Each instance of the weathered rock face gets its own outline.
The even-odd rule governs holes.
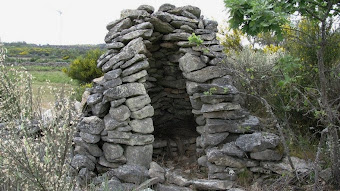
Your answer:
[[[75,152],[71,165],[83,176],[110,171],[116,178],[109,180],[109,186],[120,188],[133,187],[145,180],[145,185],[166,182],[176,185],[167,186],[160,184],[156,187],[162,190],[192,190],[184,187],[191,185],[191,188],[203,190],[227,190],[231,187],[236,175],[230,173],[236,168],[250,168],[256,171],[274,170],[272,163],[282,159],[282,154],[276,150],[279,140],[277,135],[259,132],[259,120],[241,107],[237,89],[233,86],[228,67],[224,61],[223,48],[216,39],[217,22],[203,19],[200,8],[192,6],[176,7],[170,4],[163,4],[156,13],[153,7],[146,5],[139,6],[137,10],[123,10],[120,19],[109,23],[107,27],[108,31],[105,40],[108,51],[98,59],[97,66],[105,73],[103,77],[94,80],[94,87],[89,90],[90,94],[87,99],[87,108],[81,121],[78,125],[78,132],[74,138]],[[201,156],[198,161],[199,165],[207,168],[209,178],[214,180],[188,179],[182,176],[176,171],[167,172],[155,163],[151,162],[153,157],[163,156],[165,152],[170,156],[195,156],[197,151]],[[193,32],[204,41],[201,46],[189,42],[188,38]]]

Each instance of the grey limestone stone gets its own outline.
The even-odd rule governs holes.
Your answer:
[[[136,9],[140,10],[144,10],[151,14],[153,13],[155,9],[153,9],[155,8],[149,5],[141,5]]]
[[[203,155],[205,156],[201,156],[200,159],[199,157],[197,161],[200,166],[202,166],[207,167],[208,165],[208,160],[206,155]]]
[[[220,143],[225,140],[225,138],[230,134],[227,132],[223,132],[225,133],[220,133],[212,134],[206,133],[202,134],[202,147],[204,147],[204,148],[208,146],[215,146],[219,144]]]
[[[171,33],[176,29],[173,26],[166,22],[164,22],[158,18],[156,17],[151,17],[148,21],[152,23],[154,25],[155,29],[155,31],[162,33],[169,34],[167,33]]]
[[[132,31],[120,37],[120,40],[124,42],[127,42],[131,40],[139,37],[146,38],[151,37],[151,36],[153,32],[153,30],[151,29],[140,29],[142,30],[138,30]]]
[[[149,62],[145,60],[143,61],[138,62],[127,68],[123,70],[122,75],[123,77],[128,76],[132,74],[136,73],[140,71],[148,68],[149,66]]]
[[[84,148],[88,153],[95,157],[98,157],[103,155],[103,153],[101,149],[99,148],[97,144],[93,144],[84,142],[82,139],[83,138],[78,137],[74,137],[73,140],[74,143],[79,146]]]
[[[222,152],[230,156],[233,156],[240,157],[240,158],[245,156],[245,152],[243,151],[235,145],[235,142],[232,142],[224,144],[222,150],[221,148],[221,152]]]
[[[80,132],[80,137],[81,135],[82,140],[88,143],[95,143],[99,142],[100,138],[100,135],[97,135],[84,132]]]
[[[121,157],[122,156],[123,156],[124,149],[119,145],[118,144],[104,143],[102,148],[103,150],[104,155],[107,161],[114,161],[116,159]]]
[[[91,170],[91,171],[95,169],[95,164],[87,157],[83,155],[79,155],[79,154],[73,157],[71,162],[71,166],[77,169],[87,168],[87,169]]]
[[[110,102],[111,108],[114,108],[119,106],[125,102],[126,100],[126,98],[120,98],[122,99],[114,100]]]
[[[165,180],[165,172],[164,168],[163,168],[158,164],[156,162],[152,161],[151,163],[150,161],[150,166],[148,174],[151,178],[157,178],[161,181],[159,182],[164,182]]]
[[[122,181],[137,184],[139,184],[143,182],[147,179],[148,175],[148,171],[145,167],[137,165],[124,165],[117,168],[118,169],[113,169],[111,172]]]
[[[106,116],[105,115],[107,112],[109,108],[109,104],[107,103],[100,102],[96,104],[91,107],[93,115],[100,117]]]
[[[131,112],[131,118],[138,119],[143,119],[148,117],[152,117],[154,114],[154,108],[150,105],[148,105],[143,108],[139,110]]]
[[[165,176],[168,183],[171,183],[176,185],[186,187],[184,186],[189,186],[191,183],[190,179],[185,174],[184,175],[180,169],[176,169],[174,170],[170,170],[166,172]]]
[[[137,62],[142,60],[146,59],[146,56],[143,54],[136,54],[134,57],[127,61],[123,64],[120,66],[120,67],[124,69],[124,68],[128,67]]]
[[[225,180],[210,180],[202,179],[192,180],[192,184],[195,189],[202,190],[227,190],[233,187],[233,181]]]
[[[231,71],[228,69],[215,66],[209,66],[204,68],[203,68],[200,70],[195,71],[187,73],[184,73],[184,76],[189,80],[197,82],[205,82],[208,80],[224,76],[224,75],[231,74]]]
[[[134,82],[148,75],[148,74],[146,70],[142,70],[138,72],[130,75],[128,76],[123,77],[122,80],[124,82]]]
[[[241,149],[244,151],[249,152],[259,152],[269,148],[274,148],[279,144],[280,140],[279,136],[275,135],[276,134],[261,132],[263,133],[258,132],[257,133],[242,135],[236,140],[236,145]]]
[[[241,106],[239,104],[227,102],[222,102],[224,103],[210,104],[203,104],[201,110],[201,112],[205,113],[209,112],[220,111],[225,111],[236,110],[240,110],[241,108]]]
[[[225,111],[217,111],[206,113],[201,112],[205,118],[212,119],[221,119],[230,120],[243,119],[249,115],[249,112],[246,111],[242,109],[241,110]]]
[[[118,121],[118,122],[122,122],[126,120],[130,117],[131,113],[129,109],[126,105],[121,105],[115,108],[112,108],[112,106],[109,112],[112,118]]]
[[[147,144],[149,145],[139,146],[127,146],[125,150],[125,155],[127,160],[127,164],[132,164],[143,166],[147,168],[149,168],[152,160],[153,147],[152,144]]]
[[[176,8],[176,6],[168,3],[164,4],[163,4],[160,6],[158,11],[164,11],[165,12]]]
[[[103,136],[101,137],[103,141],[119,144],[123,144],[133,146],[137,145],[137,146],[150,144],[153,143],[154,139],[154,136],[152,135],[136,134],[132,134],[130,138],[130,139],[112,138],[107,137],[109,136]]]
[[[139,37],[130,41],[118,54],[112,57],[109,61],[105,63],[102,67],[103,72],[106,72],[113,68],[118,68],[113,66],[119,64],[120,62],[119,66],[123,64],[122,61],[124,61],[128,60],[132,58],[137,54],[142,53],[142,54],[147,52],[145,45],[143,41],[143,38]]]
[[[110,114],[108,114],[104,117],[104,121],[105,129],[106,131],[113,130],[119,127],[122,127],[127,126],[128,122],[126,121],[120,122],[112,118]]]
[[[242,159],[230,156],[224,153],[217,149],[209,149],[207,152],[208,161],[216,165],[231,167],[238,168],[242,168],[246,167],[246,162]]]
[[[131,19],[127,18],[125,19],[120,19],[113,21],[108,24],[106,28],[110,31],[115,32],[117,32],[127,28],[131,27],[132,25]]]
[[[121,69],[117,69],[110,71],[104,74],[104,79],[108,81],[109,80],[111,80],[119,77],[122,71]]]
[[[107,131],[107,135],[109,138],[118,139],[130,139],[132,135],[132,133],[130,132],[126,132],[115,130],[110,130],[112,131]]]
[[[184,8],[182,9],[189,12],[194,15],[198,18],[200,18],[201,14],[201,10],[197,7],[190,5],[188,5],[181,8]]]
[[[103,83],[104,88],[106,89],[115,87],[122,84],[122,80],[119,78],[115,78],[110,80],[109,80]]]
[[[182,71],[186,73],[201,69],[202,68],[203,68],[207,65],[205,64],[204,64],[200,58],[200,57],[192,55],[188,53],[187,52],[184,56],[179,59],[179,66]]]
[[[158,191],[194,191],[191,188],[178,186],[171,184],[163,185],[165,184],[156,184],[158,185],[154,188]]]
[[[259,121],[257,117],[253,116],[250,116],[247,118],[239,120],[235,120],[211,119],[207,119],[205,125],[202,130],[203,131],[207,133],[218,133],[222,132],[239,133],[248,133],[253,131],[256,130],[259,125]]]
[[[118,99],[130,97],[139,95],[143,95],[147,93],[146,92],[144,85],[140,83],[126,83],[128,84],[123,84],[119,86],[112,88],[109,89],[103,92],[104,96],[110,97],[114,99]]]
[[[100,93],[94,93],[96,94],[92,94],[88,96],[87,100],[87,104],[89,105],[93,105],[98,103],[102,101],[103,95]]]
[[[100,156],[102,157],[99,157],[98,164],[99,164],[106,167],[113,168],[117,168],[122,165],[122,163],[116,162],[111,162],[107,161],[105,157],[104,156]]]
[[[133,120],[130,121],[129,124],[132,128],[133,131],[139,133],[145,134],[152,133],[154,130],[153,122],[151,118],[146,118],[144,119],[140,119],[142,120],[137,119]]]
[[[89,117],[84,117],[81,121],[77,126],[78,129],[83,132],[93,134],[100,134],[104,128],[104,124],[103,120],[96,116],[93,116]]]
[[[106,44],[106,48],[109,49],[119,49],[125,46],[123,43],[119,42],[113,42]]]
[[[138,96],[130,98],[129,97],[126,101],[126,104],[129,108],[131,111],[136,111],[141,109],[146,105],[151,103],[151,99],[150,99],[149,95],[140,95],[142,96]]]
[[[250,158],[257,160],[266,161],[277,161],[281,160],[283,155],[277,151],[269,149],[266,149],[266,150],[258,152],[254,152],[250,153]]]
[[[130,17],[128,18],[135,19],[141,17],[146,17],[151,15],[145,10],[140,10],[124,9],[126,10],[122,10],[121,13],[121,18],[125,18]]]
[[[163,40],[168,41],[176,41],[183,40],[187,40],[190,35],[191,34],[183,32],[181,33],[171,33],[163,36]]]

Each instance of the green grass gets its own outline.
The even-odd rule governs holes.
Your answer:
[[[28,71],[33,77],[33,82],[44,82],[48,81],[51,83],[68,84],[73,85],[77,85],[77,82],[73,80],[64,73],[61,71]]]
[[[42,109],[51,109],[55,101],[55,93],[50,89],[52,88],[63,89],[69,92],[75,89],[79,86],[77,81],[73,80],[61,71],[62,67],[50,66],[30,65],[25,66],[13,66],[19,70],[24,70],[31,74],[33,78],[32,82],[33,96],[33,100],[40,100]]]
[[[63,67],[59,66],[49,66],[33,65],[27,65],[23,66],[12,66],[15,68],[21,70],[19,69],[23,69],[27,71],[61,71]]]
[[[49,66],[31,65],[24,66],[26,67],[20,66],[7,66],[9,67],[13,67],[18,70],[28,71],[27,72],[32,75],[33,79],[32,81],[33,97],[34,100],[40,100],[42,109],[49,109],[53,106],[55,99],[55,93],[49,89],[53,88],[57,88],[59,90],[63,89],[70,94],[71,90],[73,94],[71,97],[72,99],[76,97],[79,102],[81,100],[81,96],[85,88],[80,86],[77,81],[69,77],[63,72],[60,70],[64,67]]]
[[[77,81],[73,80],[69,77],[63,72],[61,71],[63,67],[51,66],[50,66],[29,65],[25,66],[15,66],[13,67],[19,70],[24,70],[30,73],[33,77],[33,83],[38,82],[47,82],[61,84],[67,84],[74,85],[74,86],[78,85]]]

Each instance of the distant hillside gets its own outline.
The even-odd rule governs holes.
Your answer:
[[[8,52],[6,60],[6,63],[15,64],[31,64],[29,63],[35,64],[58,63],[62,63],[62,65],[69,63],[74,59],[82,55],[86,54],[87,51],[91,49],[104,49],[106,44],[92,45],[46,45],[28,44],[25,42],[14,42],[12,43],[4,43],[5,48],[7,48]]]

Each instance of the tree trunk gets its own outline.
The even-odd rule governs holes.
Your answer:
[[[331,142],[331,149],[330,147],[331,152],[332,172],[334,185],[337,189],[340,188],[340,179],[339,156],[339,147],[337,130],[335,124],[335,117],[331,107],[329,104],[328,99],[327,89],[329,88],[325,74],[324,56],[326,43],[326,20],[321,22],[321,38],[318,51],[317,53],[318,59],[319,79],[320,83],[321,97],[321,109],[325,110],[326,115],[323,120],[323,124],[329,129],[329,134]]]

